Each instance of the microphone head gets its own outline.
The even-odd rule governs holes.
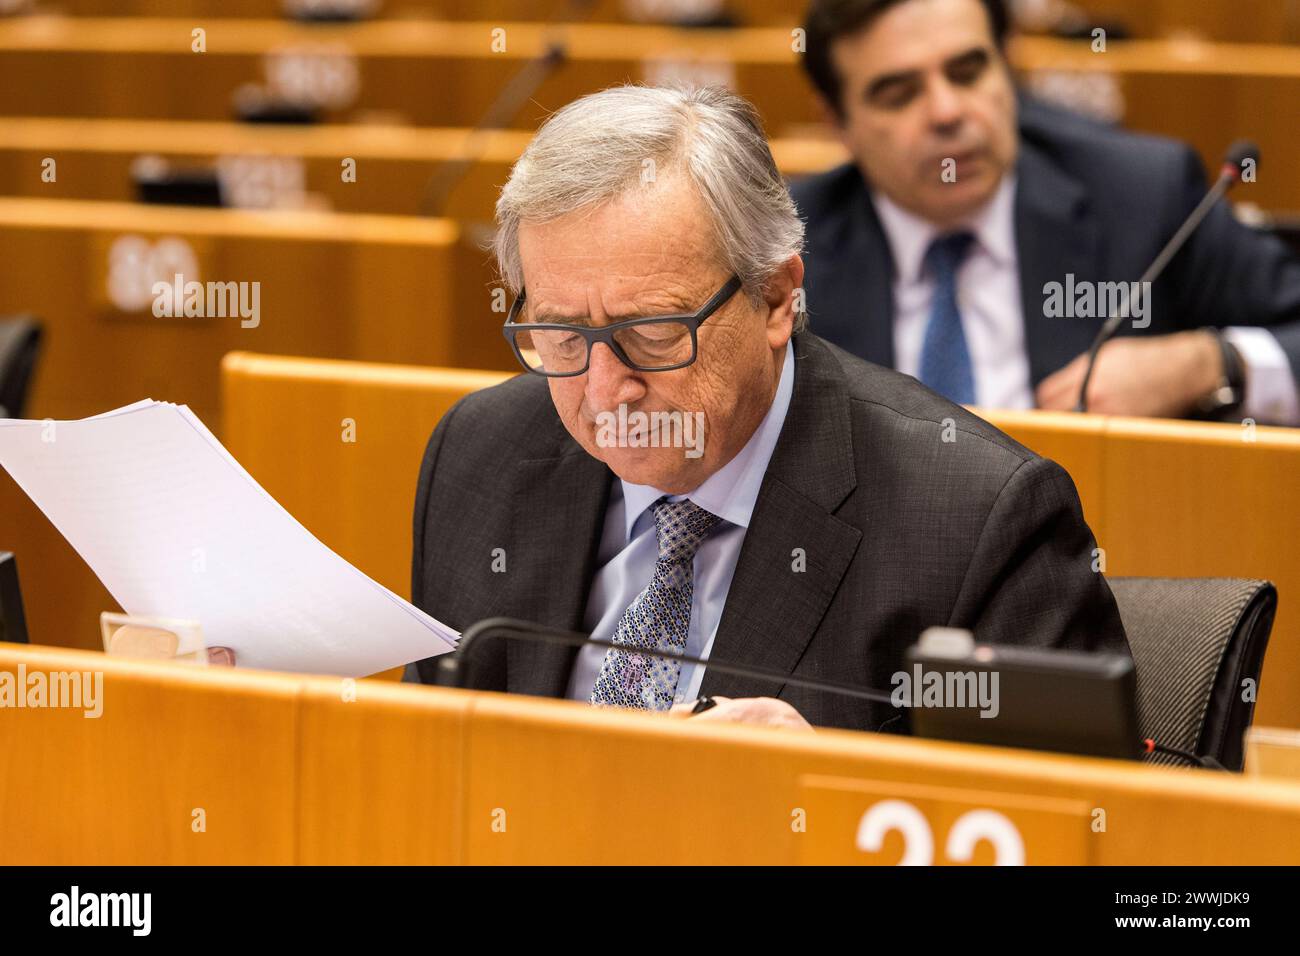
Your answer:
[[[1239,181],[1242,177],[1244,164],[1250,160],[1257,168],[1261,151],[1255,142],[1243,139],[1235,141],[1230,147],[1224,158],[1224,172],[1230,172],[1234,179]]]

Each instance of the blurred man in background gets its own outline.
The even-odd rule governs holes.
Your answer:
[[[1181,144],[1122,131],[1018,96],[1003,49],[1008,23],[1002,0],[814,0],[807,14],[805,67],[853,161],[791,189],[808,226],[805,287],[811,321],[818,334],[862,357],[905,371],[956,402],[992,407],[1066,409],[1076,406],[1089,347],[1107,317],[1106,294],[1136,281],[1205,193],[1204,173],[1195,152]],[[1089,387],[1089,410],[1102,413],[1172,417],[1252,418],[1260,422],[1300,425],[1300,265],[1278,239],[1238,224],[1222,201],[1210,214],[1111,342],[1103,348]]]

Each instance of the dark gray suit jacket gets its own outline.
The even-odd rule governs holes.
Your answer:
[[[1117,607],[1105,580],[1092,570],[1094,539],[1083,519],[1074,485],[1064,470],[906,376],[858,359],[806,332],[795,336],[795,377],[791,404],[758,497],[711,653],[715,659],[888,690],[906,649],[928,625],[966,626],[985,642],[1090,650],[1128,650]],[[543,378],[525,375],[462,399],[440,422],[429,442],[419,478],[414,519],[413,602],[458,630],[488,616],[505,615],[576,631],[582,624],[613,474],[571,439],[555,413]],[[701,694],[780,697],[817,725],[905,732],[908,724],[888,707],[782,684],[741,679],[706,669]],[[480,688],[549,696],[564,695],[575,652],[558,646],[495,640],[481,647],[475,683]],[[432,663],[425,660],[407,671],[432,683]],[[493,550],[504,549],[506,572],[493,572]],[[806,553],[806,571],[793,571],[795,548]],[[944,441],[946,419],[955,441]]]
[[[1135,282],[1206,192],[1205,174],[1194,150],[1173,141],[1118,130],[1025,97],[1020,110],[1020,146],[1014,219],[1030,377],[1033,387],[1088,349],[1105,318],[1045,317],[1043,287],[1073,274],[1077,282]],[[790,191],[807,223],[804,285],[812,329],[824,338],[869,361],[893,368],[893,258],[863,177],[855,165],[848,164],[793,184]],[[1268,326],[1286,352],[1295,377],[1300,381],[1300,263],[1277,237],[1239,224],[1226,204],[1220,201],[1152,289],[1151,325],[1142,331],[1125,322],[1119,335],[1158,335],[1202,327]],[[1237,197],[1248,200],[1250,185],[1241,185]]]

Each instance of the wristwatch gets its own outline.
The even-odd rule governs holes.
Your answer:
[[[1195,409],[1199,417],[1210,419],[1222,419],[1239,409],[1244,402],[1245,397],[1246,375],[1245,364],[1238,350],[1219,329],[1206,328],[1215,338],[1221,351],[1223,375],[1217,385],[1212,390],[1197,401]]]

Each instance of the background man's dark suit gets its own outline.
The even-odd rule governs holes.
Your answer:
[[[1088,349],[1104,319],[1044,317],[1044,284],[1064,281],[1067,273],[1095,282],[1135,282],[1205,193],[1205,176],[1197,154],[1180,143],[1118,130],[1026,98],[1020,103],[1020,140],[1014,222],[1032,387]],[[886,239],[858,167],[849,164],[792,185],[791,192],[808,227],[805,286],[812,331],[871,362],[893,367],[893,262]],[[1294,373],[1300,380],[1300,264],[1279,239],[1238,224],[1225,204],[1219,203],[1152,290],[1151,326],[1139,332],[1126,323],[1120,334],[1158,335],[1208,326],[1268,325],[1281,343]]]
[[[712,651],[713,658],[888,689],[905,651],[925,627],[937,624],[971,627],[982,641],[1079,649],[1127,648],[1116,606],[1104,578],[1092,571],[1094,540],[1083,520],[1073,483],[1059,466],[1035,455],[986,423],[896,372],[865,363],[806,333],[795,336],[796,362],[792,401],[757,500]],[[567,629],[581,629],[613,474],[572,440],[555,413],[543,378],[523,376],[464,398],[443,418],[429,442],[419,479],[414,520],[413,602],[459,630],[488,616],[507,615]],[[575,656],[568,648],[511,642],[486,644],[477,687],[562,697]],[[884,707],[792,687],[734,678],[709,669],[701,694],[781,697],[815,724],[875,730],[893,715]],[[493,548],[505,552],[506,572],[493,573]],[[806,552],[806,571],[792,571],[795,548]],[[420,662],[418,676],[432,682],[430,662]],[[943,441],[946,418],[956,441]],[[906,719],[886,729],[905,730]]]

